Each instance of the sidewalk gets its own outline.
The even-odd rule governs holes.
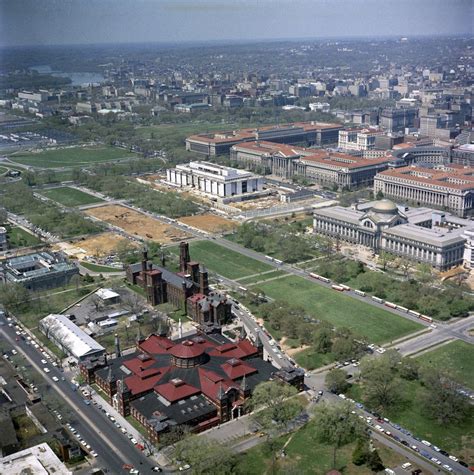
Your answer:
[[[120,424],[120,426],[126,430],[128,434],[132,435],[134,439],[136,439],[138,443],[144,446],[146,451],[148,447],[152,452],[149,457],[153,459],[158,464],[164,464],[156,447],[145,439],[143,435],[127,420],[110,404],[97,393],[94,388],[87,385],[85,387],[90,390],[91,395],[91,399],[95,401],[99,405],[101,405],[103,409],[115,418],[116,422]],[[110,420],[109,424],[113,424]]]

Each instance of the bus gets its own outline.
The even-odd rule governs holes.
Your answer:
[[[240,286],[239,288],[238,286],[238,290],[242,292],[247,292],[247,289],[244,287]]]
[[[397,309],[404,312],[408,312],[408,309],[405,307],[398,305],[397,304]]]
[[[355,293],[358,295],[365,297],[366,293],[360,290],[355,289],[354,292]]]
[[[418,318],[422,315],[418,312],[412,310],[408,310],[408,313]]]
[[[282,260],[279,260],[275,258],[274,257],[273,261],[278,264],[280,265],[284,263],[283,262]]]
[[[351,289],[350,287],[342,284],[340,284],[340,287],[342,287],[344,291],[350,291]]]
[[[372,296],[371,298],[378,303],[383,304],[384,302],[384,300],[375,296]]]
[[[271,256],[265,255],[264,257],[269,260],[272,261],[273,261],[273,258]]]
[[[309,273],[309,276],[315,279],[320,279],[320,276],[314,273]]]
[[[321,276],[320,275],[319,280],[320,280],[326,283],[330,283],[331,281],[331,280],[325,277]]]
[[[335,290],[343,292],[344,290],[342,286],[338,285],[332,285],[331,288]]]
[[[427,322],[432,323],[433,321],[433,319],[431,317],[421,314],[419,318],[422,320],[426,321]]]
[[[385,306],[389,307],[390,308],[396,309],[397,307],[397,305],[391,302],[385,301]]]

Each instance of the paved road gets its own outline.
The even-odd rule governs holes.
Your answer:
[[[432,329],[429,333],[425,333],[400,343],[396,344],[396,346],[401,354],[405,356],[417,353],[425,349],[447,340],[451,340],[458,339],[466,342],[472,344],[474,343],[474,338],[468,335],[468,331],[474,327],[474,315],[467,318],[459,320],[453,323],[445,324],[436,322],[436,328]]]
[[[358,408],[355,407],[356,412],[362,416],[367,421],[368,416],[372,418],[369,425],[372,427],[373,434],[379,435],[378,439],[386,445],[397,447],[398,451],[417,464],[421,466],[428,464],[431,471],[440,471],[447,472],[448,470],[443,468],[442,465],[447,465],[452,468],[453,473],[465,474],[472,473],[471,471],[437,451],[432,447],[426,446],[415,436],[391,422],[382,421],[377,421],[375,416],[362,407]],[[324,394],[322,400],[331,403],[342,400],[340,397],[327,391],[324,381],[326,372],[316,374],[310,373],[304,382],[314,391],[324,390]],[[420,455],[424,452],[430,457],[434,457],[441,461],[441,466],[428,462],[426,457]],[[394,437],[381,436],[382,432],[375,429],[375,425],[381,426],[386,433],[387,429]],[[350,374],[357,374],[359,369],[352,366],[343,367]],[[400,441],[406,441],[409,447],[415,446],[416,450],[403,446]]]
[[[71,425],[80,433],[82,437],[98,454],[96,461],[97,465],[108,469],[111,473],[116,474],[129,473],[121,468],[126,463],[151,473],[151,468],[157,464],[146,457],[130,443],[129,439],[116,428],[96,406],[85,404],[82,397],[78,392],[73,390],[69,381],[60,379],[64,376],[61,370],[49,364],[45,365],[40,361],[45,357],[31,345],[27,345],[25,341],[15,341],[16,336],[14,328],[3,325],[0,329],[1,336],[22,354],[43,379],[68,407],[71,415]],[[52,380],[53,375],[59,378],[58,383]],[[48,367],[49,373],[44,372],[43,367]]]

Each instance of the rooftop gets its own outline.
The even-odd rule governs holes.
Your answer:
[[[72,474],[59,459],[47,443],[43,443],[20,451],[0,459],[0,473],[12,475],[25,475],[29,474],[40,475],[70,475]]]
[[[63,315],[51,314],[40,320],[40,327],[47,330],[48,336],[52,336],[54,340],[59,341],[63,347],[67,349],[74,357],[81,358],[96,353],[105,352],[105,348],[99,344],[80,328]]]
[[[461,190],[470,190],[474,188],[474,168],[470,167],[465,167],[461,165],[450,164],[449,166],[443,166],[432,168],[427,168],[416,166],[410,166],[384,171],[377,175],[381,177],[390,177],[403,179],[421,185],[434,185],[450,189]]]

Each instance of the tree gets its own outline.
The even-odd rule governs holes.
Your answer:
[[[401,393],[400,386],[396,380],[389,360],[383,357],[378,359],[364,358],[361,362],[360,366],[361,378],[364,383],[364,397],[367,405],[371,408],[379,411],[383,411],[392,407],[401,400]]]
[[[369,458],[370,454],[370,448],[367,440],[360,438],[357,441],[356,446],[352,454],[352,461],[354,465],[360,466],[365,464]]]
[[[191,427],[185,424],[179,424],[181,425],[172,426],[169,431],[164,433],[160,438],[160,445],[166,446],[174,444],[187,437],[191,434]]]
[[[141,313],[144,309],[145,305],[143,300],[138,294],[130,292],[126,297],[122,299],[122,305],[125,309],[130,311],[131,314],[137,315]]]
[[[420,366],[419,362],[415,359],[406,357],[401,360],[401,364],[399,367],[399,373],[402,378],[410,381],[413,380],[417,380],[419,376],[419,372]]]
[[[384,197],[383,191],[379,190],[376,195],[375,198],[377,200],[382,200]]]
[[[139,255],[139,251],[136,246],[125,240],[121,240],[117,245],[114,250],[117,255],[120,261],[124,264],[130,264],[134,263],[138,261],[140,257]]]
[[[291,397],[297,395],[297,388],[277,381],[267,381],[257,385],[249,402],[251,410],[260,409],[254,416],[259,423],[267,429],[283,429],[301,410],[301,405],[298,400]]]
[[[412,265],[412,263],[409,259],[403,258],[399,260],[399,266],[402,271],[405,278],[406,279],[408,280],[410,274],[410,270]]]
[[[329,405],[324,403],[316,407],[314,415],[314,438],[320,442],[328,444],[333,447],[333,468],[336,468],[336,460],[337,450],[341,447],[352,442],[358,438],[364,438],[367,436],[365,426],[357,416],[351,413],[352,407],[349,403],[344,402]]]
[[[459,391],[463,388],[458,383],[448,377],[445,373],[430,366],[429,368],[424,368],[421,375],[421,379],[426,389],[423,406],[428,417],[436,419],[440,425],[455,424],[465,420],[470,408],[469,402]]]
[[[348,385],[346,375],[347,377],[347,373],[341,369],[336,368],[328,372],[325,379],[325,383],[329,391],[338,394],[343,392],[347,389]]]
[[[195,435],[191,435],[176,443],[173,455],[173,459],[178,463],[188,463],[192,468],[193,474],[200,475],[229,475],[233,474],[236,461],[235,457],[229,448],[219,442]]]
[[[382,251],[379,255],[378,259],[378,263],[382,266],[383,271],[385,271],[388,265],[394,261],[394,256],[388,252]]]
[[[22,285],[18,283],[7,283],[0,285],[0,302],[8,312],[13,312],[23,307],[28,306],[30,299],[30,294],[26,288]]]
[[[375,473],[381,472],[385,467],[379,455],[377,450],[372,450],[374,451],[369,452],[367,462],[368,467]]]
[[[417,265],[416,270],[416,274],[417,280],[423,283],[429,283],[433,281],[433,273],[432,266],[426,263],[421,263]]]
[[[332,338],[333,334],[332,329],[324,325],[320,325],[316,330],[313,335],[313,342],[314,350],[319,353],[325,354],[330,352],[332,348]]]

